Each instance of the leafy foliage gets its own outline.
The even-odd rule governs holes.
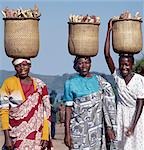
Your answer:
[[[134,67],[134,71],[142,75],[144,75],[144,58],[142,58],[142,59],[137,61]]]

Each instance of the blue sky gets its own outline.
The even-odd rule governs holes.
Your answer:
[[[123,11],[128,10],[134,15],[138,10],[144,18],[144,0],[85,0],[41,0],[37,1],[31,0],[20,1],[8,0],[10,1],[4,0],[0,0],[0,11],[7,7],[15,9],[20,7],[25,8],[33,8],[35,3],[37,4],[42,15],[40,18],[39,26],[40,36],[40,48],[39,53],[37,57],[32,59],[32,65],[31,72],[33,73],[45,75],[61,75],[65,73],[74,73],[73,64],[74,56],[70,55],[68,51],[68,23],[67,25],[69,15],[71,14],[84,15],[88,14],[89,15],[93,15],[100,16],[101,20],[100,28],[99,33],[99,50],[98,55],[92,58],[92,66],[91,71],[95,71],[107,74],[110,74],[104,58],[103,51],[106,34],[107,28],[107,24],[110,18],[114,16],[119,16]],[[12,59],[6,56],[4,48],[4,23],[2,19],[3,17],[1,13],[0,18],[0,28],[1,26],[0,35],[0,70],[14,70],[11,61]],[[111,46],[111,52],[115,62],[118,67],[118,55],[114,52]],[[144,54],[143,49],[140,53],[135,56],[136,60],[142,58]],[[143,36],[144,34],[144,24],[143,26]]]

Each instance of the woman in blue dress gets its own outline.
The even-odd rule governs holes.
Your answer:
[[[99,75],[94,74],[90,73],[91,63],[91,57],[84,57],[76,56],[74,63],[74,68],[79,74],[72,77],[65,82],[64,89],[64,97],[66,108],[65,134],[65,138],[64,140],[67,147],[71,150],[106,150],[105,134],[107,134],[110,140],[110,141],[114,141],[115,137],[114,131],[116,126],[115,122],[116,118],[116,112],[115,97],[111,85],[103,78]],[[114,149],[114,147],[110,149]]]

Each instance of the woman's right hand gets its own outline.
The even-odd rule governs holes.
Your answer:
[[[71,136],[70,135],[66,135],[64,139],[64,142],[67,147],[71,148]]]

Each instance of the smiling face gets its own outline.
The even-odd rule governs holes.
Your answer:
[[[22,79],[26,78],[26,76],[27,78],[30,70],[31,64],[30,64],[25,61],[23,61],[23,62],[14,66],[17,73],[17,76]]]
[[[89,77],[90,73],[89,73],[91,66],[91,62],[89,58],[79,58],[77,64],[77,70],[81,76],[88,77]]]
[[[119,66],[120,72],[123,78],[124,77],[125,78],[126,77],[132,73],[133,64],[133,60],[131,58],[127,57],[121,57],[119,60]]]

